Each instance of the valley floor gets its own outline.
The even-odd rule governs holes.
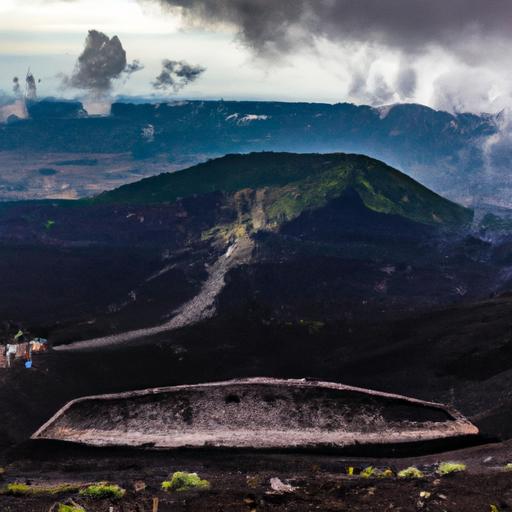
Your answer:
[[[111,506],[115,512],[152,511],[153,499],[159,498],[159,512],[182,511],[247,511],[262,510],[285,511],[403,511],[490,512],[512,510],[512,472],[505,471],[504,466],[512,456],[512,443],[481,446],[444,454],[419,457],[412,459],[349,459],[333,455],[200,452],[161,452],[94,450],[63,445],[35,444],[31,443],[11,454],[17,461],[6,465],[4,483],[16,481],[33,485],[108,481],[117,483],[128,491],[121,500],[93,500],[81,498],[74,494],[30,496],[0,496],[0,511],[5,512],[47,512],[53,504],[66,502],[70,497],[88,512],[108,511]],[[174,493],[166,493],[159,488],[170,473],[181,470],[196,472],[211,483],[211,490]],[[348,468],[353,466],[355,475],[370,465],[380,468],[392,468],[395,472],[412,464],[425,472],[425,478],[407,480],[395,478],[365,478],[347,475]],[[438,461],[460,461],[468,465],[465,472],[441,477],[435,473]],[[276,478],[294,487],[293,491],[280,494],[272,491],[269,479]],[[143,490],[135,490],[135,483],[146,485]]]

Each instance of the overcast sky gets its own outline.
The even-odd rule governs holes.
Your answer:
[[[510,57],[512,2],[507,0],[279,0],[38,0],[0,0],[0,91],[11,93],[13,76],[24,77],[29,66],[38,80],[39,96],[79,97],[85,93],[70,86],[62,87],[63,75],[71,76],[89,30],[94,29],[119,38],[129,61],[138,60],[145,66],[143,70],[113,81],[112,94],[203,98],[260,99],[366,103],[376,105],[404,101],[413,101],[448,110],[496,111],[508,105],[512,89],[512,78]],[[206,68],[205,72],[179,90],[156,90],[153,86],[164,58]]]

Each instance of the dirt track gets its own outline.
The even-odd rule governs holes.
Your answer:
[[[129,331],[103,337],[75,342],[55,347],[56,351],[72,351],[88,349],[99,349],[105,347],[113,346],[146,338],[187,326],[211,317],[215,312],[215,299],[222,290],[225,283],[224,278],[229,270],[247,261],[253,248],[253,241],[247,237],[238,240],[234,245],[229,248],[227,253],[221,256],[209,269],[208,276],[199,293],[189,301],[184,304],[175,312],[171,320],[161,325]]]

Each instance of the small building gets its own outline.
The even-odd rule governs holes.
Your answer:
[[[49,348],[47,339],[38,337],[30,341],[30,352],[33,353],[37,353],[46,352]]]
[[[16,345],[15,344],[16,348],[15,358],[18,359],[22,359],[26,360],[30,359],[30,346],[28,342],[23,342],[25,343],[20,343]]]
[[[15,344],[7,344],[5,348],[6,352],[7,364],[7,368],[11,367],[16,357],[17,350],[17,345]]]
[[[43,353],[49,350],[49,343],[47,339],[38,337],[31,340],[30,342],[21,340],[20,337],[15,337],[14,341],[5,345],[0,345],[0,368],[10,368],[14,365],[15,361],[24,362],[26,368],[32,368],[32,355]]]

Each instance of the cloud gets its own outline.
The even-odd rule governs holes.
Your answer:
[[[155,89],[160,90],[177,92],[192,82],[198,79],[206,70],[204,67],[196,65],[191,65],[184,61],[176,61],[166,59],[162,61],[162,70],[155,80],[152,84]]]
[[[512,0],[351,0],[144,0],[158,2],[190,25],[216,29],[230,27],[235,30],[237,39],[256,54],[274,64],[294,53],[318,49],[326,43],[337,45],[340,56],[347,55],[357,46],[369,48],[376,62],[382,55],[393,55],[396,62],[403,63],[393,79],[391,67],[378,78],[367,69],[354,70],[349,87],[354,101],[377,101],[392,97],[396,100],[418,100],[418,93],[424,102],[434,80],[453,66],[485,67],[498,76],[512,65],[509,48],[512,41]],[[429,75],[417,63],[428,58],[433,72]],[[460,98],[465,96],[464,86],[459,93]],[[355,95],[354,91],[363,91],[363,95]],[[433,100],[430,105],[437,106]]]
[[[144,67],[140,62],[139,60],[135,60],[131,63],[126,65],[124,72],[125,74],[130,75],[136,72],[138,72],[144,69]]]
[[[401,49],[408,53],[421,51],[431,45],[440,45],[469,59],[475,51],[460,43],[462,38],[485,39],[492,37],[511,39],[510,26],[512,19],[512,2],[504,0],[422,0],[283,0],[278,2],[274,0],[158,0],[163,4],[176,11],[180,12],[190,21],[209,26],[223,24],[234,25],[240,37],[245,43],[261,53],[272,51],[287,51],[302,43],[310,44],[315,38],[325,38],[336,41],[372,42]]]
[[[401,99],[408,99],[413,98],[416,91],[417,85],[417,73],[413,68],[409,67],[404,67],[399,70],[397,77],[396,76],[395,88]]]
[[[367,71],[358,70],[353,72],[348,93],[350,98],[357,98],[365,103],[372,105],[382,105],[392,102],[396,99],[395,94],[393,89],[381,74],[376,74],[372,76],[371,72]]]
[[[494,76],[481,69],[462,68],[447,72],[442,75],[434,81],[432,101],[437,108],[452,112],[484,111],[492,107],[498,95],[494,88],[496,84]],[[500,105],[495,110],[500,110],[506,105]]]

